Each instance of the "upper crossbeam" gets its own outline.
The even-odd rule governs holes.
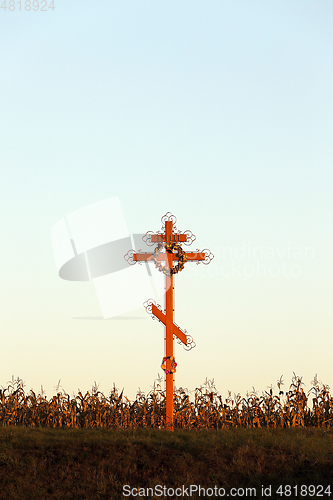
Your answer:
[[[185,234],[173,234],[169,235],[168,241],[179,242],[186,242],[187,240],[187,235]],[[151,236],[151,241],[154,242],[158,243],[159,242],[165,242],[167,238],[166,234],[156,234]]]

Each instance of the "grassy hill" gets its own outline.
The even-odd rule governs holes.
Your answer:
[[[321,493],[321,498],[329,498],[327,487],[331,483],[331,490],[333,495],[333,430],[310,428],[271,429],[267,428],[237,428],[218,430],[177,430],[173,431],[144,429],[126,430],[52,428],[33,428],[16,426],[0,427],[0,498],[5,500],[24,499],[86,499],[163,498],[219,498],[223,496],[264,498],[262,487],[271,498],[297,498],[309,498]]]

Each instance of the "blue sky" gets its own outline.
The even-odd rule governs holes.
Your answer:
[[[1,230],[1,326],[3,353],[0,382],[3,386],[13,375],[22,377],[28,390],[42,387],[51,395],[59,379],[67,392],[90,389],[95,380],[106,393],[114,383],[133,398],[138,387],[147,392],[160,370],[163,347],[163,327],[146,316],[143,308],[126,315],[128,319],[96,320],[73,319],[101,315],[92,284],[63,281],[57,275],[51,241],[51,229],[57,221],[76,209],[118,195],[131,233],[161,229],[160,217],[169,211],[177,215],[179,229],[190,229],[197,237],[194,248],[210,248],[216,256],[208,268],[189,263],[176,280],[176,322],[193,336],[198,347],[188,353],[176,346],[177,369],[176,385],[194,389],[207,378],[214,379],[221,394],[265,389],[283,374],[287,385],[294,371],[309,385],[315,374],[325,383],[333,385],[331,365],[332,339],[332,292],[333,42],[333,5],[331,1],[228,2],[220,0],[148,1],[55,1],[55,11],[0,11],[0,96]]]

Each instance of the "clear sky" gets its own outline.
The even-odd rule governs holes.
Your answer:
[[[27,390],[44,388],[51,397],[59,380],[67,393],[89,390],[95,381],[106,394],[114,383],[132,399],[139,387],[147,393],[159,373],[163,349],[163,326],[150,318],[142,307],[118,319],[101,320],[101,313],[92,283],[64,281],[58,277],[51,242],[51,229],[58,220],[77,209],[115,196],[119,197],[130,232],[143,232],[161,229],[160,219],[168,210],[177,216],[179,230],[190,229],[197,237],[194,248],[210,248],[216,257],[208,267],[189,264],[176,278],[175,322],[193,336],[198,346],[188,353],[176,345],[176,385],[192,389],[212,378],[223,397],[229,390],[244,394],[254,386],[260,393],[283,375],[287,388],[295,371],[309,387],[314,375],[333,388],[332,286],[333,90],[333,4],[331,0],[230,1],[222,0],[149,0],[54,1],[55,11],[24,11],[20,11],[0,10],[1,326],[0,386],[17,375],[25,381]]]

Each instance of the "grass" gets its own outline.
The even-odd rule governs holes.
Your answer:
[[[256,488],[259,498],[262,485],[273,487],[273,492],[281,485],[320,485],[327,486],[332,478],[333,456],[333,430],[296,428],[288,429],[243,429],[186,431],[182,430],[173,431],[144,429],[118,431],[102,429],[61,429],[14,427],[1,427],[0,432],[0,498],[8,500],[25,499],[114,499],[127,498],[122,495],[124,485],[145,488],[161,485],[169,488],[196,485],[207,488],[222,487],[227,491],[231,488]],[[271,498],[282,498],[273,493]],[[200,498],[194,494],[191,498]]]

